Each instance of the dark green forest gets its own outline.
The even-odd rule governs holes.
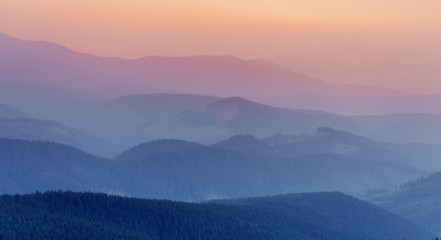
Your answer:
[[[430,239],[429,235],[421,228],[397,216],[365,202],[337,192],[283,195],[274,197],[257,198],[201,203],[188,203],[163,200],[147,200],[102,194],[49,191],[50,192],[21,195],[4,195],[0,197],[0,239],[151,239],[235,239],[291,239],[304,240],[337,239],[369,240],[376,239]]]

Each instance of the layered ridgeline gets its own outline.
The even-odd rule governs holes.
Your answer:
[[[78,104],[73,107],[62,105],[55,108],[47,107],[43,110],[36,108],[28,109],[29,113],[43,119],[53,119],[82,130],[111,143],[120,149],[125,149],[144,142],[166,138],[193,141],[205,144],[212,144],[238,134],[247,134],[262,138],[282,133],[287,134],[311,132],[319,127],[326,126],[347,131],[374,139],[396,143],[403,143],[416,142],[441,144],[441,135],[433,129],[441,129],[441,115],[429,114],[405,114],[374,116],[348,116],[318,111],[285,109],[262,104],[238,97],[221,98],[198,95],[172,94],[134,94],[98,103]]]
[[[163,57],[155,56],[132,60],[100,57],[73,51],[57,44],[47,42],[23,41],[0,33],[0,45],[3,49],[0,61],[4,67],[0,71],[0,93],[6,93],[5,97],[14,98],[10,92],[17,93],[17,97],[50,94],[64,95],[72,97],[100,98],[142,92],[151,92],[160,89],[169,92],[184,92],[225,96],[239,95],[252,96],[272,96],[298,94],[331,94],[341,96],[355,95],[360,96],[395,96],[400,94],[394,91],[378,88],[358,86],[345,86],[333,85],[301,74],[267,61],[257,60],[244,60],[230,55],[220,56]],[[25,86],[31,86],[33,91],[27,90]]]
[[[292,136],[296,141],[284,141],[288,136],[276,136],[272,138],[260,140],[251,136],[237,136],[210,146],[206,146],[185,141],[169,140],[154,141],[136,146],[115,158],[121,177],[133,173],[130,177],[135,182],[129,182],[124,188],[141,195],[145,193],[152,195],[158,194],[167,198],[194,199],[228,198],[242,196],[254,196],[283,193],[311,191],[337,190],[356,195],[372,188],[391,188],[403,182],[423,175],[426,171],[419,169],[411,160],[399,156],[396,152],[392,152],[378,142],[327,128],[320,128],[316,133],[308,135]],[[161,183],[156,185],[150,182]]]
[[[316,132],[302,135],[279,135],[263,139],[258,139],[252,136],[240,135],[209,146],[180,140],[159,140],[138,145],[122,153],[112,160],[94,156],[65,145],[46,142],[34,142],[0,139],[0,188],[3,193],[27,193],[39,190],[60,189],[88,190],[151,198],[162,198],[191,201],[200,200],[268,195],[297,192],[322,191],[340,191],[350,194],[359,194],[371,189],[392,188],[402,183],[427,174],[430,170],[428,166],[436,165],[429,156],[421,163],[405,156],[413,146],[403,145],[387,144],[328,128],[319,128]],[[421,150],[417,147],[414,154]]]
[[[102,156],[113,156],[121,148],[116,146],[78,129],[66,125],[56,121],[45,120],[30,118],[0,118],[0,138],[5,138],[10,139],[50,141],[74,146],[88,152]]]
[[[0,196],[0,239],[12,239],[18,236],[22,239],[110,239],[189,239],[272,239],[276,240],[293,239],[311,240],[328,239],[366,240],[401,239],[414,240],[431,239],[431,235],[423,228],[373,205],[343,194],[334,192],[330,193],[295,194],[272,197],[232,200],[224,202],[194,204],[161,200],[147,200],[110,196],[103,194],[64,192],[48,192],[28,195]]]
[[[118,153],[121,150],[117,146],[100,139],[90,134],[73,127],[71,127],[57,121],[38,119],[32,117],[27,114],[7,105],[0,103],[0,138],[27,140],[37,140],[57,142],[73,146],[94,154],[97,154],[103,156],[112,156]]]
[[[421,223],[429,227],[434,232],[441,233],[441,208],[440,204],[441,200],[441,173],[439,172],[426,177],[410,182],[401,186],[401,188],[397,191],[373,194],[366,196],[366,199],[380,206],[398,214]]]
[[[284,109],[261,104],[237,97],[225,98],[224,99],[208,96],[176,94],[140,94],[132,95],[94,104],[85,104],[75,107],[67,106],[41,115],[41,111],[29,113],[33,118],[20,119],[14,118],[0,119],[0,137],[6,138],[32,140],[47,140],[71,145],[91,153],[111,158],[123,150],[144,142],[166,138],[193,141],[205,144],[212,144],[239,134],[246,134],[264,138],[282,133],[286,134],[312,132],[319,127],[326,126],[347,131],[359,135],[387,142],[400,143],[420,142],[425,143],[441,143],[441,136],[433,129],[441,129],[441,116],[426,114],[407,114],[376,116],[346,116],[316,111]],[[430,155],[435,157],[437,151],[434,145],[420,144],[420,149],[415,155],[416,144],[409,144],[411,151],[407,151],[405,155],[411,155],[415,160]],[[36,120],[34,114],[43,119],[53,119],[57,121]],[[401,151],[407,149],[399,147]]]
[[[400,96],[404,93],[374,87],[333,85],[304,75],[268,61],[256,60],[246,60],[231,56],[210,56],[166,57],[154,56],[131,60],[117,58],[101,57],[76,52],[54,43],[19,40],[0,33],[0,47],[3,51],[0,60],[0,97],[0,101],[13,102],[36,109],[41,110],[38,101],[45,107],[59,103],[61,99],[83,100],[88,99],[104,99],[136,93],[169,92],[204,94],[219,96],[243,96],[248,98],[259,99],[266,103],[293,108],[311,109],[348,114],[382,114],[412,112],[441,114],[438,104],[441,95],[424,95]]]

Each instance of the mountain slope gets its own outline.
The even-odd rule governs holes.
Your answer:
[[[315,130],[318,126],[332,126],[336,128],[356,128],[355,124],[346,120],[344,116],[328,113],[316,111],[283,109],[257,103],[238,97],[229,97],[208,105],[202,111],[187,111],[181,114],[177,115],[177,121],[171,122],[174,124],[180,124],[189,129],[185,132],[190,132],[199,129],[206,135],[212,135],[211,139],[205,138],[205,142],[213,142],[239,134],[246,134],[258,137],[265,137],[280,133],[284,133],[307,132]],[[205,132],[210,131],[212,132],[209,134]],[[185,136],[175,136],[181,138]]]
[[[120,146],[128,147],[148,141],[167,138],[172,139],[180,139],[205,143],[213,143],[238,134],[248,134],[260,137],[264,137],[284,132],[300,132],[311,131],[320,126],[332,126],[336,128],[356,128],[357,126],[346,120],[344,116],[315,111],[282,109],[261,104],[237,97],[221,99],[209,96],[174,94],[141,94],[137,95],[130,95],[89,106],[82,111],[78,112],[73,111],[60,115],[57,120],[86,131]]]
[[[412,166],[427,172],[432,172],[437,169],[441,169],[437,158],[441,152],[441,145],[408,143],[410,144],[393,144],[374,140],[364,137],[355,135],[348,132],[334,129],[327,127],[319,127],[314,132],[288,135],[279,134],[261,139],[245,135],[238,135],[212,145],[211,146],[227,150],[262,156],[281,157],[287,158],[311,154],[321,154],[332,153],[345,156],[383,164],[389,164],[396,167]]]
[[[257,101],[264,102],[270,105],[297,109],[298,108],[324,111],[347,115],[380,115],[391,114],[414,113],[441,114],[441,110],[438,106],[438,104],[441,100],[441,93],[436,94],[420,95],[406,95],[387,97],[345,97],[335,96],[313,95],[298,95],[280,96],[265,98],[253,98]]]
[[[106,192],[111,184],[106,183],[109,178],[109,174],[106,170],[110,167],[109,160],[102,159],[65,145],[47,142],[35,142],[19,140],[0,139],[0,191],[3,193],[26,193],[33,192],[38,190],[42,191],[54,189],[90,190]]]
[[[28,111],[31,115],[44,119],[52,119],[83,130],[122,148],[127,148],[148,141],[159,139],[180,139],[208,144],[214,143],[239,134],[253,135],[260,138],[267,137],[277,134],[296,134],[313,131],[319,127],[325,126],[347,131],[374,139],[394,143],[408,143],[415,142],[441,144],[441,134],[433,129],[440,129],[441,116],[434,114],[400,114],[373,116],[347,116],[318,111],[279,108],[255,102],[239,97],[232,97],[221,99],[216,97],[197,95],[173,94],[135,94],[97,103],[74,103],[70,105],[64,102],[54,107],[50,107],[51,104],[45,104],[45,109],[34,108]]]
[[[351,194],[360,194],[372,189],[391,189],[401,183],[423,175],[430,171],[421,167],[418,163],[419,158],[411,159],[402,156],[401,147],[396,151],[385,144],[331,129],[323,128],[314,133],[297,136],[276,136],[272,138],[260,140],[251,136],[237,136],[210,146],[179,140],[158,140],[138,145],[120,154],[113,161],[96,157],[64,145],[4,139],[0,149],[4,154],[0,168],[3,186],[2,192],[13,193],[24,193],[34,190],[57,189],[96,190],[119,193],[130,196],[192,201],[225,198],[258,196],[297,192],[316,191],[340,191]],[[94,184],[89,184],[80,179],[92,179]],[[25,176],[29,170],[34,174]],[[413,149],[406,146],[408,152]]]
[[[133,94],[113,99],[101,103],[99,107],[103,110],[121,113],[129,113],[143,115],[154,115],[158,117],[165,115],[172,115],[187,110],[198,110],[213,102],[220,100],[221,98],[211,96],[199,95],[177,94]]]
[[[180,140],[157,140],[151,142],[145,143],[135,146],[124,152],[115,157],[115,160],[123,160],[127,161],[138,160],[141,158],[147,158],[159,154],[166,153],[170,153],[190,148],[196,148],[204,146],[197,143]]]
[[[272,194],[312,191],[341,191],[352,194],[359,194],[372,189],[392,188],[398,184],[418,177],[427,173],[403,158],[394,158],[394,152],[383,151],[380,144],[375,154],[363,156],[363,149],[369,149],[370,145],[379,143],[361,142],[352,146],[348,143],[336,148],[324,140],[304,142],[299,145],[280,144],[276,146],[249,136],[239,136],[211,146],[206,146],[192,142],[173,140],[160,140],[138,145],[118,155],[114,161],[98,158],[64,145],[3,139],[4,144],[0,148],[4,155],[0,167],[2,174],[3,192],[12,193],[24,193],[34,190],[57,189],[96,190],[119,193],[130,196],[194,201],[212,199],[257,196]],[[94,183],[90,184],[81,179],[90,179]],[[34,174],[25,176],[29,170]],[[340,151],[348,148],[355,151]],[[336,136],[345,135],[337,131]]]
[[[197,95],[173,94],[133,94],[89,105],[76,113],[72,112],[60,115],[58,120],[92,133],[102,139],[110,141],[117,145],[127,148],[147,141],[165,138],[171,138],[165,131],[170,129],[164,129],[163,125],[173,119],[175,115],[185,111],[198,110],[215,101],[220,99],[216,97]]]
[[[429,170],[422,170],[412,162],[389,150],[380,143],[331,129],[321,129],[318,133],[312,134],[311,140],[286,144],[282,143],[275,145],[251,136],[237,136],[209,146],[184,141],[168,140],[155,141],[139,145],[122,153],[116,158],[118,173],[129,192],[135,192],[137,196],[150,197],[157,196],[189,200],[254,196],[293,192],[337,190],[353,194],[358,194],[373,188],[390,188],[400,183],[425,174]],[[371,154],[364,153],[372,150]],[[148,184],[155,181],[155,185]]]
[[[13,108],[4,104],[0,103],[0,118],[22,118],[29,117],[24,113],[20,112],[20,111]]]
[[[183,92],[224,96],[241,95],[246,97],[286,95],[296,93],[333,94],[341,95],[349,92],[347,88],[331,85],[315,79],[297,73],[269,62],[258,60],[244,60],[230,56],[159,57],[149,57],[133,60],[127,60],[115,58],[105,58],[76,52],[56,44],[45,42],[26,41],[20,40],[4,35],[0,35],[0,46],[3,50],[0,60],[0,64],[5,67],[0,70],[0,75],[2,94],[14,97],[7,92],[13,89],[18,93],[24,94],[23,86],[29,85],[33,86],[33,94],[55,93],[50,91],[57,88],[58,97],[64,95],[76,98],[87,97],[101,98],[127,94],[156,92],[160,89],[172,92]],[[369,92],[376,92],[369,88],[364,88]],[[106,88],[102,85],[111,86]]]
[[[430,234],[420,227],[386,211],[351,197],[338,193],[301,194],[242,200],[234,200],[227,203],[193,204],[156,200],[131,199],[101,194],[62,192],[50,192],[19,196],[0,196],[0,213],[2,224],[0,235],[4,239],[19,235],[23,239],[32,239],[36,238],[55,239],[61,238],[80,239],[87,235],[88,239],[225,239],[295,239],[316,240],[325,238],[334,239],[364,240],[397,239],[430,239]]]
[[[441,235],[441,222],[439,218],[441,212],[441,208],[439,204],[441,200],[441,173],[439,172],[426,177],[402,185],[398,191],[365,196],[367,200],[377,205],[427,226],[434,232]]]
[[[129,94],[158,92],[204,94],[219,96],[242,96],[274,105],[292,108],[311,109],[344,114],[385,114],[409,112],[414,113],[441,113],[438,107],[439,95],[410,95],[390,90],[366,86],[332,85],[298,73],[270,62],[259,60],[245,60],[230,56],[161,57],[155,56],[132,60],[99,57],[76,52],[54,43],[20,40],[0,33],[0,47],[2,51],[0,63],[4,68],[0,69],[0,101],[9,103],[13,102],[26,108],[25,100],[34,104],[29,109],[40,107],[38,102],[53,103],[54,99],[101,100]]]
[[[79,148],[91,153],[106,156],[114,156],[119,149],[116,147],[91,135],[77,129],[69,127],[61,123],[53,121],[28,118],[18,118],[14,119],[4,118],[0,118],[0,137],[3,138],[29,140],[40,140],[51,141],[71,145]]]
[[[267,143],[253,136],[249,135],[237,135],[232,137],[211,145],[212,147],[217,148],[233,151],[239,152],[245,154],[255,155],[260,156],[277,156],[277,154],[273,148]],[[296,155],[291,155],[294,156]]]
[[[389,115],[369,116],[354,116],[348,117],[362,127],[351,132],[380,140],[389,142],[402,143],[416,142],[423,143],[434,143],[441,144],[441,135],[437,129],[441,129],[441,114],[387,114]]]
[[[441,129],[441,116],[434,114],[406,114],[371,116],[347,116],[318,111],[279,108],[254,102],[238,97],[230,97],[212,103],[200,110],[190,110],[179,113],[175,117],[156,125],[144,127],[140,132],[145,132],[159,137],[175,138],[206,143],[213,143],[232,136],[240,134],[252,135],[260,138],[267,137],[277,134],[296,134],[313,131],[319,127],[325,126],[343,130],[359,135],[382,141],[396,143],[405,143],[416,142],[441,144],[441,135],[433,129]]]

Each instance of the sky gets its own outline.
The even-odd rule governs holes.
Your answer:
[[[0,32],[17,38],[29,40],[41,40],[55,42],[75,50],[102,56],[113,56],[131,59],[152,55],[171,56],[182,56],[206,54],[213,55],[231,54],[246,59],[258,58],[271,60],[297,71],[337,84],[365,84],[397,89],[402,91],[426,93],[441,92],[441,50],[439,46],[441,39],[441,0],[302,0],[225,0],[221,1],[193,0],[0,0]]]

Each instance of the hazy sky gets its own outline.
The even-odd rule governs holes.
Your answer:
[[[441,51],[439,45],[441,41],[441,0],[435,0],[272,0],[226,0],[220,1],[196,0],[21,0],[0,0],[0,32],[22,39],[52,41],[79,51],[105,56],[117,56],[125,58],[137,58],[149,55],[176,56],[206,54],[232,54],[244,58],[278,58],[280,63],[291,66],[302,59],[290,60],[296,52],[309,50],[317,56],[322,50],[329,53],[331,49],[357,50],[356,54],[376,49],[399,49],[403,53],[410,52],[418,54],[418,71],[400,75],[411,75],[412,79],[407,79],[400,82],[396,79],[388,80],[388,76],[350,79],[343,77],[343,71],[334,69],[326,71],[309,66],[298,68],[318,77],[336,83],[362,83],[394,88],[402,90],[416,90],[422,92],[441,91],[440,65],[435,64],[441,61]],[[429,76],[421,76],[419,84],[413,77],[428,72]],[[376,62],[375,56],[370,61]],[[376,58],[384,58],[381,54]]]

